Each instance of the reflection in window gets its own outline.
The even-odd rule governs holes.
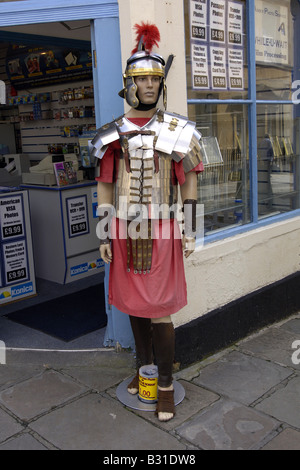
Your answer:
[[[256,80],[257,100],[286,100],[290,99],[292,84],[292,80],[294,57],[294,41],[293,18],[292,19],[290,0],[271,1],[265,0],[255,0],[255,18]]]
[[[296,129],[297,119],[293,119],[293,105],[287,105],[276,104],[272,105],[261,105],[257,107],[257,157],[258,203],[258,212],[259,216],[274,215],[299,208],[299,157],[296,152]]]
[[[204,228],[206,233],[225,228],[233,225],[245,223],[250,221],[249,200],[249,169],[248,142],[248,122],[247,105],[228,105],[224,104],[216,105],[199,105],[189,106],[189,117],[197,122],[197,129],[202,133],[202,151],[205,171],[198,177],[198,201],[204,205]]]

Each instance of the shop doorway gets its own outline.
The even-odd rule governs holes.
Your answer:
[[[0,170],[10,165],[12,170],[8,172],[6,181],[1,181],[0,185],[17,186],[25,180],[26,184],[57,185],[53,164],[62,160],[75,162],[78,182],[94,181],[93,171],[87,156],[83,150],[84,140],[88,134],[92,135],[96,128],[93,72],[92,63],[91,26],[89,20],[56,22],[6,27],[0,28],[0,79],[6,83],[7,97],[6,103],[0,106]],[[59,279],[44,277],[37,271],[37,295],[20,301],[7,304],[1,310],[1,321],[5,321],[5,316],[37,304],[68,296],[97,286],[103,290],[103,280],[104,274],[102,269],[90,276],[80,277],[80,269],[74,270],[72,282],[66,282],[66,275]],[[39,327],[32,336],[32,330],[18,325],[17,330],[22,330],[22,345],[28,347],[43,347],[46,331],[38,332]],[[88,347],[95,347],[101,345],[101,334],[94,335],[97,325],[87,334],[82,329],[82,337],[79,332],[78,340],[84,348],[86,338]],[[99,310],[99,326],[103,329],[105,312],[104,297],[101,292]],[[33,241],[36,266],[48,264],[39,262],[37,244],[33,228]],[[51,337],[53,347],[62,347],[68,349],[68,345],[58,338]],[[17,347],[19,338],[4,338],[7,346]],[[85,245],[83,236],[81,242],[83,253],[90,249],[90,239]],[[96,239],[89,259],[94,256],[98,248]],[[88,220],[89,231],[86,236],[92,236],[93,228]],[[62,244],[67,245],[69,234],[63,236]],[[94,219],[91,205],[89,207],[90,218]],[[57,213],[61,210],[58,202]],[[54,227],[52,237],[56,236]],[[33,168],[41,170],[31,172]],[[41,316],[44,311],[41,304]],[[46,250],[48,243],[43,243]],[[70,347],[77,347],[73,342]],[[91,187],[87,191],[91,195]],[[17,343],[9,344],[10,340]],[[78,200],[84,196],[78,195]],[[73,256],[78,255],[74,250]],[[78,254],[83,257],[84,253]]]

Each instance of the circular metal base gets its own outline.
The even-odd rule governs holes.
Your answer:
[[[136,410],[145,411],[150,411],[154,412],[156,409],[156,403],[146,403],[141,401],[138,397],[138,393],[135,395],[130,394],[127,390],[127,386],[134,377],[130,377],[123,381],[118,387],[116,391],[116,395],[120,402],[127,406]],[[182,402],[185,396],[185,391],[182,385],[177,382],[178,381],[173,381],[174,391],[174,398],[175,406]]]

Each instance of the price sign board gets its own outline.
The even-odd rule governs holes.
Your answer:
[[[24,228],[23,211],[23,203],[22,194],[2,196],[0,202],[0,213],[1,235],[2,240],[13,239],[22,236],[24,236],[25,232]]]
[[[192,88],[195,90],[244,90],[244,5],[241,1],[235,0],[230,1],[220,0],[190,0],[189,6],[190,28],[191,61],[192,73]]]
[[[69,238],[82,235],[89,233],[89,231],[87,201],[86,195],[81,195],[83,196],[73,197],[66,199],[67,208],[68,226],[69,234]]]
[[[3,251],[4,267],[5,277],[4,275],[6,285],[8,285],[21,281],[28,279],[28,270],[27,255],[26,242],[25,239],[3,244]]]
[[[29,210],[28,194],[24,191],[16,192],[7,190],[0,194],[0,305],[35,294],[35,288],[34,267]]]

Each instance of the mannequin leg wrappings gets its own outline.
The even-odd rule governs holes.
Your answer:
[[[136,356],[136,365],[137,371],[136,375],[130,383],[127,388],[128,392],[132,394],[138,393],[139,387],[139,369],[141,366],[153,363],[152,333],[151,319],[138,317],[130,316],[130,321],[133,334],[135,340]]]
[[[168,322],[152,322],[153,332],[152,336],[155,356],[158,369],[158,399],[156,413],[160,421],[167,421],[173,418],[175,414],[173,379],[172,375],[175,349],[175,333],[172,321]]]
[[[165,317],[157,319],[152,319],[130,316],[131,325],[135,341],[136,351],[137,374],[130,383],[127,388],[129,393],[134,394],[138,393],[139,387],[139,375],[138,371],[141,366],[153,363],[153,351],[154,349],[155,360],[158,370],[158,399],[156,413],[160,421],[167,421],[175,415],[173,380],[172,374],[175,351],[175,333],[173,324],[170,317]]]

